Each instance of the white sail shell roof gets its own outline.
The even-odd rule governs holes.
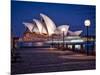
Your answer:
[[[53,34],[56,28],[56,26],[54,22],[47,16],[41,13],[40,15],[43,19],[46,25],[48,33],[49,36]]]
[[[71,31],[68,31],[69,35],[74,36],[79,36],[82,32],[82,30],[78,30],[80,31],[73,31],[75,32]]]
[[[64,29],[64,35],[67,35],[68,34],[72,36],[79,36],[82,32],[82,30],[77,31],[73,31],[75,32],[69,30],[69,25],[61,25],[57,27],[56,26],[54,22],[47,16],[41,13],[40,15],[43,21],[43,22],[36,19],[34,19],[32,20],[36,23],[35,24],[31,23],[23,22],[24,25],[26,25],[24,26],[28,28],[30,32],[34,32],[42,34],[43,33],[48,34],[50,36],[53,34],[62,34],[63,31],[61,30]]]
[[[32,30],[32,32],[40,33],[38,28],[35,26],[34,26]]]
[[[33,19],[33,20],[36,24],[37,27],[40,34],[45,33],[47,33],[45,28],[43,24],[38,20],[37,19]]]
[[[25,22],[22,23],[26,26],[24,27],[27,27],[28,28],[30,32],[34,32],[32,30],[34,26],[34,24]]]
[[[64,28],[65,29],[64,34],[64,35],[68,35],[67,34],[69,27],[68,25],[60,25],[62,26],[58,26],[57,29],[61,35],[62,33],[62,29]]]

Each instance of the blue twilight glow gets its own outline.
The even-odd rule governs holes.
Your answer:
[[[83,30],[82,35],[85,35],[86,33],[86,28],[84,24],[84,22],[86,19],[90,19],[91,21],[91,26],[89,28],[89,35],[95,35],[95,8],[96,10],[95,6],[82,5],[78,5],[64,4],[48,3],[32,2],[16,1],[11,1],[11,18],[12,32],[13,30],[12,34],[16,36],[22,36],[22,35],[25,30],[25,28],[23,24],[21,23],[26,22],[33,22],[33,18],[39,19],[40,20],[39,14],[42,13],[46,14],[47,15],[54,21],[57,26],[62,25],[68,25],[70,26],[70,30],[75,31],[79,30]]]

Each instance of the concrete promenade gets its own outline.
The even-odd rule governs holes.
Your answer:
[[[84,54],[77,53],[67,50],[64,51],[55,49],[56,48],[17,48],[19,49],[15,49],[14,56],[15,57],[12,57],[11,71],[12,75],[15,74],[20,74],[35,73],[51,72],[64,71],[69,71],[82,70],[86,70],[95,69],[95,56],[88,56]]]

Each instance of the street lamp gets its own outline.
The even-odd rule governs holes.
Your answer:
[[[87,29],[87,56],[89,52],[88,51],[88,28],[91,24],[90,20],[88,19],[87,18],[84,22],[85,25]]]
[[[63,51],[64,49],[64,33],[66,30],[67,29],[63,28],[61,30],[63,33]]]

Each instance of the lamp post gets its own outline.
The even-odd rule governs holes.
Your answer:
[[[51,35],[52,43],[52,49],[53,47],[53,34]]]
[[[89,19],[86,19],[84,22],[85,25],[87,30],[87,56],[89,54],[88,47],[88,29],[91,23]]]
[[[60,38],[60,34],[58,34],[58,49],[60,44],[60,42],[59,44]]]
[[[63,34],[63,51],[64,49],[64,33],[66,29],[64,28],[61,29],[61,30]]]

